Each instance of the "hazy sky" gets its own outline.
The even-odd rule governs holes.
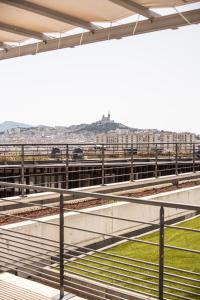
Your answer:
[[[176,30],[170,30],[95,44],[30,56],[0,61],[0,77],[1,95],[0,122],[11,120],[32,124],[67,125],[82,123],[89,123],[100,119],[102,114],[111,111],[111,117],[115,120],[133,127],[146,128],[155,128],[167,130],[200,132],[199,120],[200,110],[200,25],[192,25]]]

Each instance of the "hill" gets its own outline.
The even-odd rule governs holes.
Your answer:
[[[16,128],[28,128],[32,127],[32,126],[28,124],[22,123],[11,121],[6,121],[2,123],[0,123],[0,132],[4,132],[4,131]]]
[[[105,133],[118,129],[127,129],[134,130],[134,129],[124,125],[120,123],[114,122],[100,123],[102,122],[97,122],[89,124],[74,125],[67,128],[70,132],[77,133],[83,133],[85,132],[97,134],[100,133]]]

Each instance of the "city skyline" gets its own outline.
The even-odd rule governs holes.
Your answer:
[[[200,29],[199,25],[193,25],[175,30],[169,30],[151,33],[119,40],[108,41],[91,45],[83,46],[70,49],[59,50],[47,53],[1,61],[0,75],[1,81],[1,105],[0,122],[11,120],[36,125],[41,124],[53,126],[66,126],[83,123],[91,123],[98,119],[104,111],[112,110],[113,118],[131,127],[146,128],[156,128],[166,130],[199,132],[199,97],[200,41],[199,37]],[[195,4],[190,7],[199,8],[200,4]]]
[[[129,130],[136,129],[143,131],[149,131],[149,132],[153,131],[181,133],[192,133],[198,135],[200,134],[200,132],[180,131],[169,130],[165,130],[161,128],[140,128],[135,126],[133,127],[126,125],[128,124],[122,124],[121,120],[116,120],[111,117],[111,113],[109,110],[107,113],[103,113],[99,119],[94,121],[94,122],[89,123],[85,122],[79,124],[57,125],[55,124],[54,126],[46,124],[30,124],[18,122],[11,120],[6,120],[2,122],[0,122],[0,132],[2,132],[2,125],[3,127],[7,127],[8,125],[8,128],[4,130],[3,131],[11,130],[19,128],[23,129],[36,128],[42,127],[57,128],[61,127],[65,128],[69,128],[74,126],[87,125],[98,123],[104,124],[109,123],[116,123],[121,124],[128,127],[126,128]]]

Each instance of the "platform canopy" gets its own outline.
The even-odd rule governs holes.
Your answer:
[[[185,11],[181,13],[177,8],[180,6],[198,2],[194,0],[95,0],[0,0],[0,60],[5,59],[54,50],[61,48],[73,47],[86,44],[113,39],[119,39],[128,36],[166,29],[176,29],[179,27],[192,24],[196,24],[200,22],[200,9]],[[136,13],[142,17],[133,22],[118,25],[116,22],[120,22]],[[161,8],[173,8],[175,13],[167,15],[160,15],[154,9]]]

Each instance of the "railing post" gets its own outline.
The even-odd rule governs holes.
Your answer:
[[[69,148],[67,143],[66,148],[66,164],[65,168],[66,174],[65,172],[66,178],[66,189],[69,189]]]
[[[195,154],[196,156],[195,149],[195,145],[193,142],[193,173],[197,172],[196,171],[195,164]]]
[[[159,243],[159,300],[163,300],[163,294],[164,270],[164,208],[162,205],[160,208],[160,226]]]
[[[178,145],[176,142],[175,151],[175,175],[178,175]]]
[[[158,175],[158,153],[157,144],[156,142],[155,153],[155,176],[157,179]]]
[[[21,184],[24,184],[24,176],[25,172],[24,169],[24,145],[22,145],[21,148]],[[24,194],[24,189],[22,186],[21,192],[21,196],[24,197],[25,193]]]
[[[59,300],[62,300],[64,296],[64,199],[63,194],[60,194],[60,216],[59,233],[59,242],[60,258],[60,262],[59,260],[60,266],[60,296]]]
[[[105,152],[104,145],[102,145],[102,186],[105,185]]]
[[[148,134],[147,140],[148,139],[147,150],[148,158],[150,154],[150,139]]]
[[[131,170],[130,179],[132,183],[134,180],[134,172],[133,157],[133,142],[131,145]]]

